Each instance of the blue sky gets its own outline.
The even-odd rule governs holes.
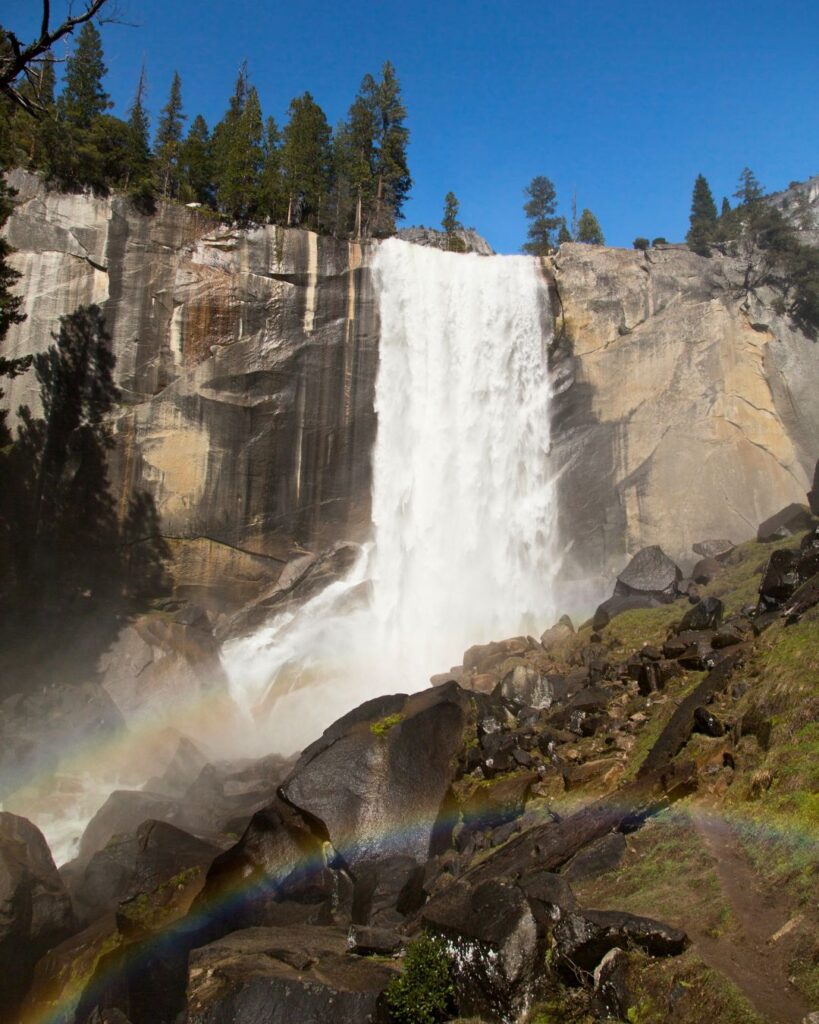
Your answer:
[[[109,25],[101,29],[109,71],[106,84],[121,114],[133,95],[141,61],[146,61],[153,113],[164,104],[173,68],[180,70],[187,113],[202,113],[211,126],[223,113],[241,61],[246,58],[265,110],[282,124],[290,98],[309,89],[334,124],[344,116],[365,72],[376,73],[385,58],[395,63],[409,112],[411,170],[415,183],[405,222],[439,225],[445,192],[453,190],[461,202],[461,221],[478,229],[498,251],[517,252],[526,235],[522,188],[535,174],[554,180],[563,212],[568,212],[575,187],[579,210],[586,205],[597,214],[609,244],[629,245],[636,234],[680,240],[686,231],[693,179],[702,171],[718,199],[733,192],[739,172],[747,164],[770,191],[819,173],[819,58],[819,3],[799,0],[623,1],[563,0],[559,3],[474,0],[346,0],[255,2],[248,0],[117,0],[120,18],[137,26]],[[0,19],[10,28],[33,31],[37,0],[6,0]]]

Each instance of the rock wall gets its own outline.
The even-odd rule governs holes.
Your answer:
[[[819,451],[819,347],[771,309],[772,295],[740,297],[741,267],[728,258],[705,259],[675,245],[642,252],[571,244],[562,246],[552,265],[558,302],[558,344],[553,356],[558,391],[553,432],[560,471],[559,505],[569,552],[567,563],[583,575],[623,565],[627,554],[656,543],[677,559],[692,560],[691,544],[708,537],[725,536],[737,542],[753,536],[758,523],[789,502],[804,502]]]
[[[307,232],[267,226],[239,232],[198,211],[163,203],[155,216],[141,216],[126,199],[45,193],[37,177],[18,171],[11,178],[19,196],[7,231],[21,273],[27,320],[8,334],[9,355],[46,348],[59,316],[92,301],[103,306],[117,359],[116,374],[127,410],[119,417],[113,477],[124,502],[132,487],[146,488],[154,495],[165,533],[172,539],[178,580],[200,593],[215,583],[234,600],[242,600],[279,573],[290,557],[344,538],[362,537],[369,525],[370,455],[375,429],[373,392],[377,361],[377,322],[365,248]],[[10,404],[37,404],[36,381],[28,374],[10,387]]]
[[[123,502],[134,486],[151,490],[174,552],[177,582],[201,602],[239,604],[274,584],[286,562],[344,539],[361,539],[369,529],[370,455],[376,428],[373,399],[378,359],[378,326],[367,247],[270,225],[239,232],[182,205],[161,204],[155,216],[141,216],[126,199],[46,193],[35,176],[14,172],[18,206],[7,227],[29,318],[6,339],[10,354],[44,349],[60,315],[92,300],[103,305],[117,356],[117,374],[126,406],[118,421],[113,475]],[[543,268],[554,289],[558,340],[552,354],[557,390],[553,433],[567,569],[582,577],[618,571],[637,548],[657,542],[676,558],[690,557],[690,544],[711,535],[745,540],[760,522],[789,501],[804,501],[819,450],[819,348],[771,311],[772,295],[738,298],[739,266],[729,258],[704,259],[674,245],[642,252],[568,244]],[[36,403],[35,383],[30,374],[11,384],[11,404]]]

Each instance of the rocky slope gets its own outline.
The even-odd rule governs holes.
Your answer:
[[[340,541],[362,539],[369,527],[370,455],[375,429],[373,398],[378,358],[378,323],[369,268],[372,249],[303,232],[266,226],[240,232],[187,208],[161,203],[155,216],[142,216],[124,199],[46,193],[35,177],[16,171],[17,208],[8,226],[29,319],[7,337],[11,354],[43,349],[60,315],[85,302],[101,302],[114,340],[118,378],[128,404],[117,425],[116,484],[123,498],[135,486],[152,492],[173,550],[176,581],[186,594],[214,607],[233,608],[275,584],[287,562]],[[543,271],[553,290],[559,342],[552,354],[557,390],[553,436],[567,572],[582,576],[612,575],[640,547],[658,542],[676,558],[688,557],[691,541],[710,535],[746,540],[759,522],[785,503],[801,499],[817,454],[819,369],[814,345],[771,310],[772,295],[737,296],[738,266],[727,258],[703,259],[675,246],[640,252],[567,244]],[[33,380],[21,377],[11,388],[9,403],[37,402]]]
[[[14,961],[20,984],[5,1005],[6,1018],[31,1022],[146,1024],[284,1024],[289,1021],[391,1024],[469,1019],[494,1024],[590,1024],[597,1020],[687,1024],[798,1024],[819,1006],[819,952],[816,947],[816,735],[819,587],[819,519],[789,508],[744,546],[714,540],[698,544],[700,592],[682,592],[682,574],[661,551],[639,556],[617,585],[653,595],[657,607],[621,611],[596,628],[563,620],[537,640],[520,637],[466,651],[461,672],[420,694],[386,696],[366,703],[334,723],[292,766],[272,759],[241,766],[203,765],[189,745],[144,791],[115,793],[86,831],[77,860],[57,875],[36,830],[21,819],[0,814],[0,896],[6,909],[0,928],[0,967]]]

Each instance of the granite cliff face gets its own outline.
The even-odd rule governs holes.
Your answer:
[[[562,246],[552,265],[559,303],[558,342],[552,357],[559,390],[553,436],[562,473],[559,484],[563,536],[572,546],[568,564],[588,574],[619,563],[643,546],[658,544],[677,560],[692,561],[691,545],[705,537],[726,536],[738,542],[754,535],[758,523],[789,502],[804,502],[819,451],[819,348],[772,309],[773,294],[740,295],[741,267],[730,258],[701,258],[683,247],[669,246],[642,252],[571,244]]]
[[[340,537],[361,538],[369,527],[369,460],[375,429],[373,390],[377,363],[377,325],[366,255],[361,246],[273,226],[237,232],[196,211],[166,203],[155,216],[140,216],[126,199],[46,193],[34,176],[16,171],[17,208],[7,230],[23,280],[27,321],[8,335],[7,347],[16,354],[45,348],[59,316],[86,302],[102,305],[117,358],[116,374],[127,408],[118,419],[114,477],[123,500],[134,486],[152,491],[174,553],[176,580],[205,600],[214,582],[222,598],[236,604],[279,575],[284,564],[307,549],[324,548]],[[30,375],[10,388],[10,404],[37,404],[36,385]]]
[[[367,247],[272,226],[239,231],[184,206],[160,205],[156,216],[142,216],[124,199],[46,193],[35,177],[16,171],[17,209],[7,226],[29,319],[7,336],[9,355],[45,348],[59,316],[88,301],[102,304],[113,339],[126,407],[118,421],[113,477],[123,500],[136,485],[152,491],[175,556],[175,576],[181,589],[204,604],[236,606],[275,584],[286,563],[369,532],[370,456],[376,428],[373,399],[378,359],[378,324]],[[758,523],[789,501],[803,501],[819,448],[819,363],[816,346],[771,310],[772,295],[738,296],[739,266],[729,258],[704,259],[673,245],[642,252],[568,244],[543,269],[553,291],[557,339],[551,354],[557,390],[552,437],[560,473],[560,516],[567,568],[581,576],[620,570],[629,552],[658,543],[674,557],[690,556],[690,544],[707,536],[750,537]],[[36,403],[35,381],[24,376],[11,386],[10,404]]]

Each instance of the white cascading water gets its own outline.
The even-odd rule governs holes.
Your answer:
[[[552,320],[537,260],[527,257],[485,257],[447,253],[390,239],[379,246],[373,266],[380,316],[380,363],[376,387],[377,437],[373,459],[373,544],[365,548],[350,574],[296,611],[281,614],[264,629],[229,646],[225,657],[235,699],[257,719],[264,744],[291,750],[311,740],[338,715],[376,694],[422,689],[432,674],[459,662],[465,647],[522,632],[541,632],[554,614],[553,587],[557,565],[554,485],[549,466],[550,391],[546,359]],[[275,695],[275,714],[266,715]]]

